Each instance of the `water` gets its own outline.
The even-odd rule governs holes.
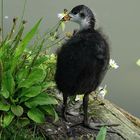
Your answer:
[[[119,69],[115,70],[110,70],[107,75],[103,83],[107,84],[108,93],[106,97],[110,100],[123,108],[129,112],[140,118],[140,108],[139,110],[140,102],[140,67],[136,66],[136,61],[140,56],[140,17],[139,15],[140,11],[139,4],[140,6],[140,1],[136,0],[119,0],[115,1],[109,0],[104,1],[102,0],[78,0],[74,1],[56,0],[49,1],[51,0],[28,0],[26,5],[25,18],[28,22],[27,27],[28,25],[27,31],[41,16],[44,19],[41,28],[42,32],[47,29],[53,25],[55,25],[58,20],[56,14],[62,12],[65,7],[69,10],[73,7],[80,4],[84,4],[91,8],[96,14],[97,22],[97,27],[102,27],[104,31],[109,37],[110,42],[111,46],[111,57],[120,65]],[[21,17],[24,1],[14,0],[8,0],[4,2],[4,16],[8,16],[8,20],[6,17],[4,20],[4,28],[5,34],[9,30],[13,17]],[[67,30],[72,31],[73,28],[77,27],[75,24],[69,23],[66,26]]]

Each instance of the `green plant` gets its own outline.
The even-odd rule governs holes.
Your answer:
[[[28,126],[25,127],[21,127],[21,124],[19,124],[14,121],[11,125],[3,129],[2,130],[0,134],[0,139],[3,140],[43,140],[47,139],[45,137],[36,126],[35,124],[32,124],[32,127],[28,127]]]
[[[59,24],[53,29],[49,32],[44,34],[44,36],[40,36],[37,34],[39,25],[40,25],[41,19],[37,22],[29,32],[23,37],[23,33],[25,26],[25,21],[21,24],[16,34],[14,32],[16,25],[17,20],[15,17],[13,20],[13,25],[11,31],[0,44],[0,126],[5,127],[9,126],[12,121],[16,119],[25,125],[29,123],[31,120],[37,123],[43,123],[45,120],[45,114],[53,116],[55,121],[59,120],[57,114],[53,106],[57,104],[57,101],[53,95],[48,93],[48,90],[54,87],[55,85],[53,77],[55,69],[56,55],[47,55],[44,46],[51,47],[51,46],[59,43],[63,39],[56,38],[58,28],[60,24]],[[55,38],[51,42],[50,39]],[[47,40],[49,43],[46,45]]]
[[[96,140],[105,140],[107,130],[106,127],[101,127],[101,128],[96,138]]]

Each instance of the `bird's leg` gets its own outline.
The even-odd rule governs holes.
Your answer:
[[[85,94],[83,100],[83,105],[84,119],[82,123],[78,123],[74,125],[73,125],[69,128],[72,128],[82,124],[87,128],[98,131],[100,131],[100,128],[104,126],[109,127],[116,127],[120,125],[118,124],[112,124],[98,123],[89,122],[88,117],[88,108],[89,94]],[[118,134],[118,132],[110,130],[107,130],[107,132],[112,133]]]
[[[83,105],[84,117],[83,124],[84,126],[89,128],[92,129],[100,130],[100,127],[105,126],[110,127],[114,127],[112,126],[116,127],[114,126],[119,126],[119,124],[108,124],[96,123],[92,123],[88,121],[88,108],[89,94],[85,94],[83,100]],[[108,132],[112,132],[114,131],[110,131]]]
[[[88,120],[88,106],[89,94],[85,94],[83,100],[83,106],[84,118],[83,123],[86,127],[89,123]]]
[[[63,117],[66,122],[67,120],[66,114],[67,106],[67,98],[68,98],[67,94],[63,94],[63,100],[62,113],[62,117]]]

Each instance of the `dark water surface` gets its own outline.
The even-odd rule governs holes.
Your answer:
[[[110,42],[111,46],[111,57],[120,65],[119,69],[115,70],[110,70],[105,78],[104,83],[107,84],[108,93],[106,97],[115,103],[140,118],[140,67],[136,66],[136,61],[140,56],[140,0],[115,0],[117,1],[109,0],[73,0],[69,1],[63,0],[27,0],[25,15],[25,19],[29,22],[27,23],[29,29],[40,17],[44,18],[41,28],[42,31],[53,25],[55,25],[58,20],[56,14],[62,12],[65,7],[69,10],[73,7],[80,4],[84,4],[91,8],[96,14],[97,22],[97,27],[102,27],[104,31],[109,37]],[[4,20],[4,28],[5,34],[9,30],[11,23],[13,17],[21,17],[24,3],[24,0],[4,0],[4,16],[8,16],[10,18]],[[69,23],[66,26],[67,30],[72,31],[73,28],[77,27],[75,24]]]

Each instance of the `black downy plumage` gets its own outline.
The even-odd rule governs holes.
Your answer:
[[[63,44],[58,54],[56,70],[55,79],[58,88],[63,94],[63,102],[64,100],[63,106],[62,113],[63,111],[63,116],[66,120],[66,116],[67,100],[68,96],[71,96],[79,94],[84,94],[83,102],[84,118],[84,125],[88,125],[88,119],[87,115],[88,105],[88,98],[89,94],[93,91],[95,91],[102,81],[105,75],[108,68],[110,56],[108,43],[104,36],[104,35],[94,28],[95,24],[95,18],[91,10],[87,7],[83,5],[79,5],[72,9],[72,11],[68,14],[71,18],[71,20],[80,24],[80,30],[76,33],[68,40]]]

